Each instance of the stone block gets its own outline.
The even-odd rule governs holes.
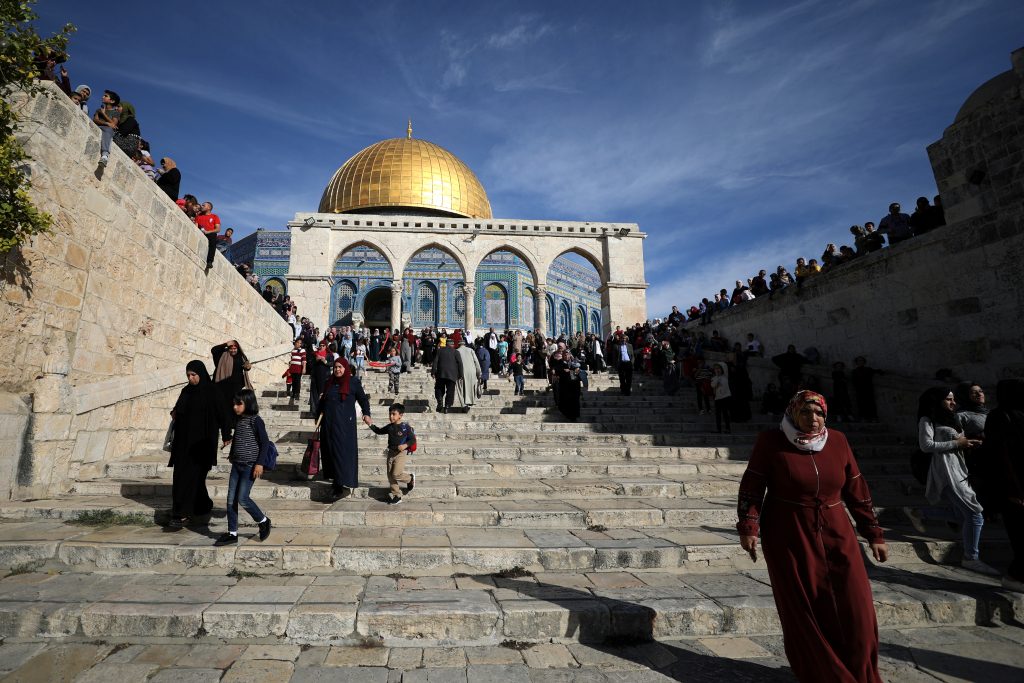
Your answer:
[[[500,610],[486,591],[438,591],[426,590],[398,595],[381,595],[364,598],[357,618],[357,630],[361,635],[384,638],[384,642],[421,639],[429,641],[478,641],[496,636],[500,618]]]
[[[565,599],[554,602],[531,600],[502,600],[500,604],[504,618],[503,632],[508,638],[528,640],[544,640],[551,639],[557,642],[571,641],[586,642],[603,642],[610,633],[610,614],[607,606],[599,601],[586,599],[574,600]]]
[[[310,643],[338,640],[349,637],[355,630],[357,606],[354,601],[350,603],[313,604],[301,603],[294,606],[289,615],[287,634],[289,638],[297,642]]]

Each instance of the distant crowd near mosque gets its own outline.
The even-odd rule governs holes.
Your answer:
[[[854,239],[854,246],[843,245],[837,248],[834,243],[828,243],[820,259],[798,257],[792,273],[780,264],[772,274],[763,269],[745,281],[736,280],[731,295],[726,287],[687,309],[687,320],[699,320],[702,325],[710,323],[715,313],[763,296],[773,297],[794,285],[799,289],[805,282],[818,275],[853,261],[860,257],[884,248],[887,238],[889,247],[947,224],[940,196],[936,195],[931,205],[926,197],[918,197],[913,215],[904,213],[899,202],[890,204],[888,214],[881,219],[876,230],[874,222],[850,226],[850,232]]]

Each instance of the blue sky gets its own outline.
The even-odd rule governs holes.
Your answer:
[[[892,200],[911,208],[916,197],[937,192],[924,148],[938,139],[973,88],[1009,67],[1009,52],[1023,45],[1024,5],[1020,0],[729,2],[564,0],[560,2],[273,2],[262,0],[133,4],[129,12],[77,0],[45,0],[37,7],[42,31],[69,20],[78,26],[67,65],[74,85],[114,89],[136,106],[142,130],[156,154],[174,157],[183,173],[183,191],[214,202],[224,224],[243,236],[258,227],[280,228],[298,211],[315,210],[329,177],[350,155],[380,139],[401,136],[411,116],[416,135],[447,148],[466,162],[484,183],[496,217],[638,222],[647,235],[648,316],[663,316],[673,303],[685,306],[756,271],[820,255],[826,242],[850,243],[849,225],[879,220]]]

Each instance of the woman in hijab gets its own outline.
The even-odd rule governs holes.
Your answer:
[[[924,520],[951,521],[961,523],[963,551],[962,567],[988,576],[1000,576],[999,572],[979,559],[979,543],[984,522],[983,509],[968,478],[965,452],[981,446],[980,440],[970,438],[965,434],[956,411],[957,406],[953,392],[944,387],[934,387],[925,391],[919,399],[918,432],[920,450],[932,455],[927,477],[925,494],[932,506],[919,510],[905,507],[904,511],[918,531],[922,529]]]
[[[412,330],[407,328],[401,339],[400,349],[401,369],[403,373],[409,372],[412,366],[415,343],[412,337]]]
[[[1024,592],[1024,379],[1001,379],[996,388],[998,407],[988,414],[985,426],[987,456],[992,459],[993,487],[991,493],[998,510],[1002,512],[1005,527],[1013,552],[1013,559],[1002,581],[1003,587],[1019,592]]]
[[[213,382],[216,389],[223,422],[227,425],[231,423],[233,413],[234,397],[241,389],[253,389],[245,372],[252,368],[237,340],[230,340],[222,344],[212,347],[211,352],[215,369],[213,377]]]
[[[225,443],[230,440],[230,430],[219,407],[216,392],[204,363],[199,360],[193,360],[186,365],[186,375],[188,382],[182,390],[171,414],[174,421],[174,434],[168,467],[173,468],[171,517],[169,527],[182,528],[195,518],[211,514],[213,504],[206,487],[206,477],[209,470],[216,464],[217,446],[217,433],[219,428]]]
[[[363,423],[371,425],[370,404],[359,379],[354,377],[351,366],[342,356],[333,363],[331,376],[326,382],[318,404],[317,419],[322,421],[319,425],[324,476],[333,481],[333,492],[335,499],[347,498],[354,488],[358,488],[358,446],[355,408],[357,401],[363,413]]]
[[[331,362],[326,341],[321,341],[318,346],[312,357],[312,366],[310,372],[310,379],[311,385],[309,395],[311,413],[315,415],[318,411],[319,399],[325,385],[331,373]]]
[[[181,175],[174,161],[168,157],[163,157],[160,161],[160,174],[156,181],[157,185],[174,201],[178,201],[180,189]]]
[[[131,104],[122,100],[120,106],[121,114],[114,137],[114,142],[131,158],[140,149],[141,135],[140,127],[135,117],[135,107]]]
[[[885,562],[889,553],[873,511],[870,493],[844,434],[826,429],[827,403],[820,394],[803,390],[793,397],[778,428],[760,433],[740,485],[737,526],[742,546],[756,562],[759,531],[764,541],[763,550],[784,635],[785,651],[797,680],[806,683],[826,681],[881,683],[878,667],[878,631],[871,590],[855,531],[867,539],[875,560]],[[856,531],[847,515],[847,509],[857,524]]]

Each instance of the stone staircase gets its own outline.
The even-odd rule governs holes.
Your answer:
[[[384,505],[384,438],[360,428],[360,488],[351,499],[327,503],[328,484],[294,477],[313,420],[276,391],[263,391],[261,411],[280,450],[279,467],[252,490],[276,527],[267,542],[259,543],[245,513],[238,547],[214,548],[211,542],[227,525],[221,508],[208,527],[168,533],[145,520],[160,521],[169,506],[170,476],[165,453],[155,449],[109,465],[101,478],[77,482],[73,494],[57,499],[0,503],[0,565],[15,570],[0,586],[0,636],[74,635],[112,639],[211,637],[223,639],[275,638],[298,644],[381,643],[392,646],[457,645],[482,646],[511,641],[617,643],[712,636],[742,638],[780,633],[766,570],[743,554],[734,529],[736,489],[756,433],[777,423],[760,415],[723,435],[714,433],[713,416],[698,416],[690,389],[666,397],[659,381],[638,378],[632,397],[620,397],[614,377],[593,377],[580,420],[568,423],[552,409],[542,382],[528,378],[526,396],[513,397],[511,383],[493,378],[489,391],[470,412],[431,413],[432,381],[421,368],[403,377],[402,396],[420,445],[412,460],[418,486],[399,506]],[[941,563],[954,562],[960,551],[954,531],[937,526],[925,537],[901,525],[900,507],[921,498],[920,488],[906,473],[907,446],[883,424],[834,425],[849,435],[888,531],[891,559],[885,566],[869,566],[882,629],[979,624],[1021,618],[1024,600],[993,581]],[[387,417],[386,378],[371,372],[365,382],[378,423]],[[998,566],[1008,551],[1000,528],[986,528],[983,556]],[[92,527],[74,523],[83,514],[111,510],[133,524]],[[223,465],[209,475],[210,494],[222,509],[227,491]]]

